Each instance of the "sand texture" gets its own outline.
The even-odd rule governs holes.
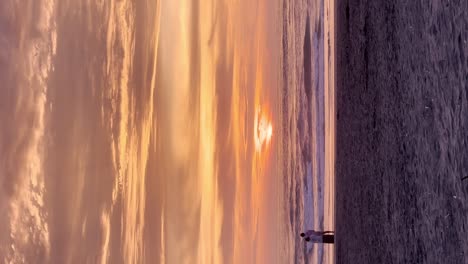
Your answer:
[[[336,231],[337,235],[336,254],[337,263],[468,263],[468,204],[466,199],[468,192],[468,180],[461,181],[462,177],[468,175],[468,152],[467,148],[468,130],[468,70],[467,66],[468,40],[468,1],[357,1],[337,0],[336,5],[336,84],[337,88],[336,217]]]

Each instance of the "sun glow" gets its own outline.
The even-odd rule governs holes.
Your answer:
[[[269,146],[273,132],[273,130],[271,122],[267,117],[264,113],[263,115],[259,109],[256,113],[255,118],[254,128],[255,134],[254,132],[255,142],[255,148],[257,152],[261,152],[265,147]]]

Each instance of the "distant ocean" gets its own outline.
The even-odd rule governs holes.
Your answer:
[[[284,1],[283,6],[283,86],[283,102],[280,107],[283,114],[283,143],[281,153],[283,160],[282,164],[284,193],[284,207],[286,222],[287,246],[284,250],[295,263],[334,263],[334,245],[329,245],[305,243],[298,235],[305,230],[311,229],[318,230],[334,230],[334,115],[334,92],[330,50],[327,46],[330,24],[324,10],[330,5],[329,1],[314,1],[309,5],[302,5],[296,2]]]

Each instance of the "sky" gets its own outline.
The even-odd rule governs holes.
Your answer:
[[[5,0],[0,3],[0,119],[0,221],[5,224],[0,227],[0,258],[7,263],[155,263],[242,263],[276,263],[279,242],[278,177],[276,170],[276,133],[279,80],[279,3],[264,0],[214,1],[165,0],[109,1]]]
[[[166,241],[164,259],[170,263],[178,259],[189,263],[196,258],[201,263],[238,263],[242,261],[249,263],[257,262],[273,256],[275,243],[273,237],[277,216],[272,209],[276,206],[274,173],[269,170],[272,149],[263,147],[259,152],[255,147],[255,116],[259,111],[271,121],[277,78],[267,74],[275,68],[268,69],[268,65],[277,64],[278,56],[274,56],[274,46],[269,41],[267,21],[274,12],[265,2],[193,2],[180,2],[162,3],[160,31],[160,43],[158,49],[158,76],[163,76],[156,87],[160,88],[156,101],[156,119],[165,121],[157,122],[157,130],[165,140],[160,143],[161,156],[165,156],[168,160],[158,174],[166,175],[162,210],[164,217],[162,240]]]

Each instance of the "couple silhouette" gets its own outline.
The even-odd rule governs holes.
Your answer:
[[[321,243],[333,244],[334,242],[334,231],[321,231],[309,230],[307,231],[300,234],[300,235],[306,242]]]

